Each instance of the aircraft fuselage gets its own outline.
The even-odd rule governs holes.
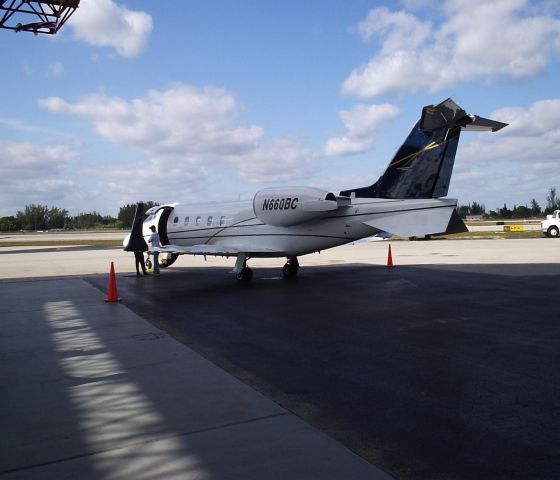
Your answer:
[[[143,226],[143,236],[147,240],[150,234],[149,226],[155,225],[166,245],[187,248],[204,245],[216,247],[225,253],[238,251],[247,252],[252,257],[262,257],[297,256],[333,247],[385,232],[384,226],[388,220],[398,216],[398,224],[391,231],[399,230],[404,236],[421,234],[426,229],[422,227],[427,213],[431,217],[441,212],[441,225],[435,229],[430,225],[425,233],[444,232],[450,216],[457,203],[455,199],[422,199],[406,200],[353,198],[351,204],[330,211],[322,212],[319,218],[288,226],[276,226],[265,223],[256,216],[252,201],[217,204],[176,205],[167,211],[163,208],[146,219]],[[285,210],[278,207],[273,213],[280,217],[285,214]],[[213,254],[209,250],[200,250],[200,254]],[[184,253],[197,253],[186,249]],[[290,211],[293,203],[293,197],[290,201]]]

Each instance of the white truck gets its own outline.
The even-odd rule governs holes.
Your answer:
[[[541,221],[541,229],[545,236],[549,237],[558,238],[560,231],[560,210],[555,210],[552,215],[547,215],[546,220]]]

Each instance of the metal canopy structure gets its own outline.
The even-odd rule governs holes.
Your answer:
[[[27,31],[36,34],[40,33],[53,35],[57,33],[64,24],[79,6],[80,0],[0,0],[0,28],[16,31]]]

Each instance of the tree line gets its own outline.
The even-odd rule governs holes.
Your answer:
[[[547,203],[543,210],[535,198],[533,198],[528,206],[518,206],[514,205],[512,209],[508,208],[506,204],[501,208],[487,211],[484,205],[473,201],[472,204],[459,206],[458,209],[459,215],[463,218],[470,216],[479,216],[483,218],[494,219],[514,219],[541,218],[551,213],[555,210],[560,210],[560,199],[556,192],[556,188],[551,187],[546,199]]]
[[[136,208],[136,203],[124,205],[120,207],[118,215],[116,218],[109,215],[102,215],[96,211],[83,213],[74,216],[70,216],[68,210],[59,207],[34,204],[26,205],[24,209],[17,212],[15,216],[0,217],[0,231],[16,231],[27,230],[31,231],[60,230],[73,230],[107,228],[131,228]],[[146,209],[159,204],[157,202],[149,201],[144,202]]]

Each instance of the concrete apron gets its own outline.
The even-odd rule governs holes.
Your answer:
[[[121,304],[104,302],[102,293],[82,280],[74,279],[0,283],[0,475],[3,480],[19,478],[142,479],[310,479],[380,479],[391,478],[331,439],[154,327]]]

